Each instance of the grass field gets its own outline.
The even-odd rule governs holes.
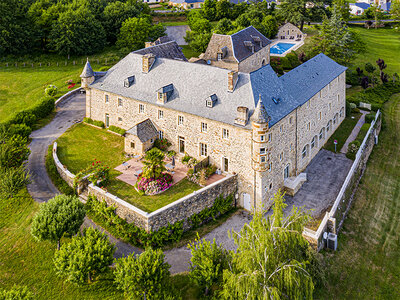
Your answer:
[[[400,73],[400,61],[399,57],[400,49],[400,32],[390,28],[366,29],[360,26],[351,26],[352,30],[360,34],[361,38],[366,44],[366,51],[363,53],[358,55],[353,62],[354,69],[359,67],[363,70],[365,65],[368,61],[376,67],[376,62],[379,58],[383,59],[387,65],[385,72],[391,74],[395,72]]]
[[[370,157],[365,173],[355,197],[352,208],[344,224],[343,230],[339,236],[339,247],[336,253],[324,253],[328,263],[327,287],[316,291],[316,299],[400,299],[400,293],[400,240],[400,153],[399,149],[400,133],[400,94],[396,94],[384,107],[384,125],[377,145]]]
[[[200,186],[184,179],[166,191],[158,195],[152,196],[142,196],[130,185],[115,178],[121,173],[113,169],[127,160],[124,156],[124,150],[123,137],[112,134],[104,130],[98,129],[81,123],[71,128],[62,136],[57,140],[58,146],[58,155],[60,160],[72,173],[76,174],[81,170],[85,168],[91,163],[96,160],[104,163],[111,168],[110,175],[111,179],[106,189],[111,193],[147,212],[152,212],[189,194],[196,190],[200,189]]]

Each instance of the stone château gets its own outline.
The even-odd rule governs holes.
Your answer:
[[[105,122],[106,126],[115,125],[127,130],[125,149],[127,153],[141,154],[151,146],[156,137],[168,139],[172,144],[171,148],[181,156],[186,153],[198,160],[208,157],[221,171],[238,174],[238,203],[246,209],[270,207],[272,195],[288,181],[294,182],[343,120],[345,116],[345,68],[323,54],[317,55],[279,78],[270,65],[269,48],[270,41],[251,26],[230,36],[214,35],[203,58],[192,63],[185,60],[178,45],[172,41],[152,46],[129,54],[104,74],[96,74],[87,63],[82,74],[82,85],[86,90],[86,117]]]

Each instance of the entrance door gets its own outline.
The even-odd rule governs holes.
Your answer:
[[[244,209],[249,210],[247,211],[251,211],[251,199],[249,194],[245,193],[243,193],[243,203]]]
[[[106,114],[105,117],[105,126],[108,127],[109,127],[109,114]]]
[[[228,158],[225,158],[224,156],[223,161],[223,171],[225,172],[229,172],[229,162]]]
[[[185,139],[183,137],[179,137],[179,153],[180,153],[184,154],[185,152]]]
[[[288,164],[284,170],[284,179],[288,178],[289,176],[289,171],[290,165]]]

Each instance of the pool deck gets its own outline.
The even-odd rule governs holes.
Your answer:
[[[271,41],[273,42],[270,44],[270,48],[279,43],[285,43],[296,44],[281,54],[270,53],[270,56],[283,57],[287,56],[286,55],[292,51],[294,51],[301,47],[304,43],[304,40],[298,41],[287,39],[276,39]]]

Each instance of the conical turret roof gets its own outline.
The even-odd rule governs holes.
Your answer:
[[[261,124],[263,123],[267,123],[269,122],[271,118],[268,114],[262,102],[261,96],[260,94],[259,99],[256,108],[253,114],[250,119],[253,122]]]
[[[94,76],[94,73],[92,68],[88,59],[87,60],[87,61],[81,75],[79,76],[82,78],[88,78]]]

